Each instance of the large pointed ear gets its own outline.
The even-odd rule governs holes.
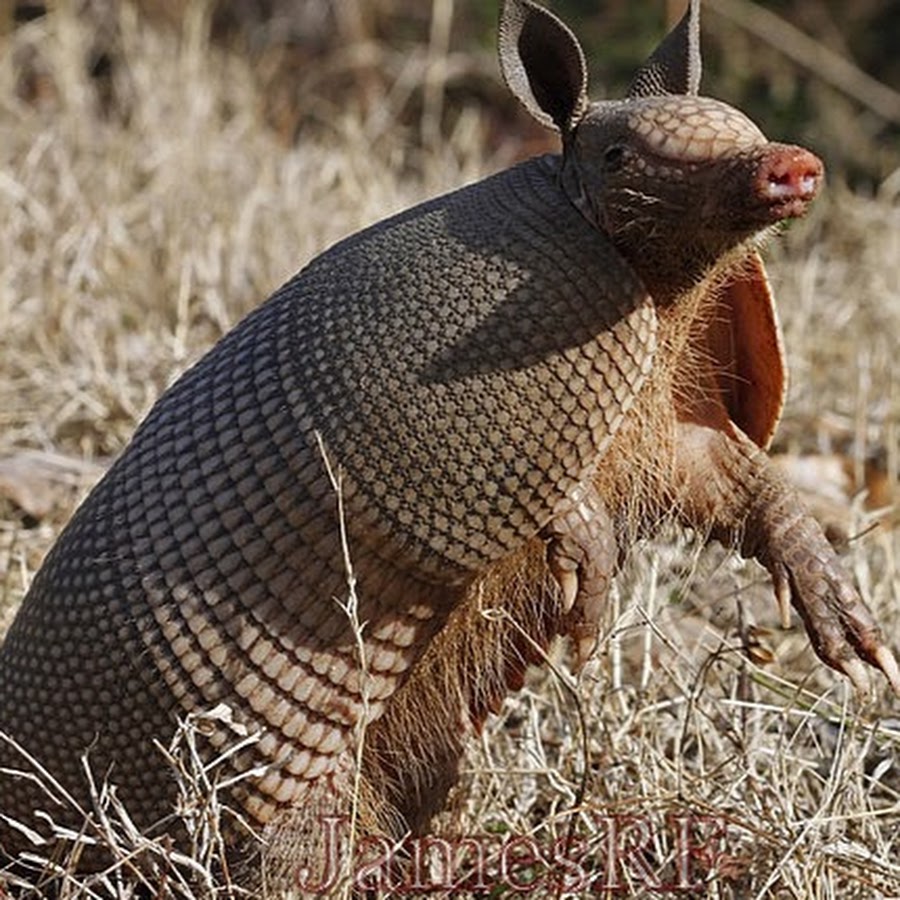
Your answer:
[[[780,329],[773,296],[759,252],[753,251],[739,270],[721,287],[714,309],[710,310],[707,337],[708,347],[718,375],[720,393],[730,417],[759,447],[768,448],[783,409],[787,383],[786,367]]]
[[[676,94],[694,95],[698,93],[701,74],[701,59],[699,43],[699,20],[700,0],[690,0],[688,9],[676,27],[670,32],[636,74],[628,90],[628,97],[643,97]]]
[[[502,73],[509,88],[535,119],[545,126],[558,128],[564,135],[571,131],[588,106],[586,63],[580,44],[566,25],[550,12],[531,0],[504,0],[499,22],[499,56]]]

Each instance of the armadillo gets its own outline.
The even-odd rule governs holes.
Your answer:
[[[299,835],[291,846],[301,853],[311,811],[346,812],[352,794],[367,806],[359,821],[395,834],[424,831],[452,788],[466,740],[555,636],[572,636],[577,661],[589,655],[618,558],[668,517],[759,560],[770,571],[781,608],[794,604],[821,659],[867,689],[866,664],[881,669],[900,694],[900,670],[875,621],[817,525],[765,455],[782,410],[786,382],[781,337],[758,243],[780,222],[803,214],[821,185],[823,165],[808,149],[768,141],[747,116],[699,92],[698,0],[639,70],[625,99],[589,102],[583,50],[565,23],[531,0],[505,0],[500,18],[499,57],[507,86],[537,120],[561,133],[562,153],[533,159],[371,226],[324,252],[246,318],[160,398],[111,469],[82,504],[38,571],[0,652],[0,776],[0,843],[10,856],[24,849],[28,835],[9,820],[42,832],[41,808],[60,824],[82,825],[70,804],[54,804],[18,771],[43,767],[84,808],[89,807],[83,753],[99,783],[108,779],[138,826],[152,836],[172,830],[176,788],[172,768],[159,751],[187,714],[225,708],[200,734],[202,754],[211,759],[249,732],[257,738],[221,763],[230,802],[259,833]]]

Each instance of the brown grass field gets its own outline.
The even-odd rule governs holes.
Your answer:
[[[510,163],[517,144],[489,139],[487,114],[475,106],[462,110],[450,133],[420,141],[396,125],[391,91],[366,114],[323,105],[320,124],[289,145],[267,126],[256,80],[240,56],[209,45],[200,3],[179,35],[150,27],[123,5],[118,24],[124,68],[115,72],[128,114],[102,114],[84,64],[91,30],[63,6],[0,39],[0,635],[6,629],[40,561],[78,501],[123,445],[156,396],[235,322],[321,249],[373,220]],[[844,680],[817,662],[800,625],[782,631],[765,572],[715,547],[702,551],[682,534],[636,548],[607,611],[599,654],[576,679],[569,672],[565,646],[504,705],[469,756],[461,790],[437,826],[440,833],[478,835],[546,855],[573,823],[588,842],[577,858],[597,876],[591,896],[758,898],[900,897],[900,712],[880,680],[872,701],[861,704]],[[793,382],[775,450],[793,475],[813,483],[810,499],[842,547],[847,565],[896,646],[900,627],[900,363],[900,182],[895,176],[871,199],[832,185],[810,215],[769,247],[770,272],[779,300]],[[211,876],[188,883],[189,866],[174,861],[167,881],[139,888],[122,847],[120,872],[63,881],[65,898],[239,896]],[[529,867],[534,896],[553,896],[543,857]],[[41,91],[25,100],[19,79],[24,59],[39,70]],[[7,885],[0,896],[42,897],[43,888]],[[587,895],[585,886],[567,884],[570,897]],[[513,896],[509,884],[481,896]]]

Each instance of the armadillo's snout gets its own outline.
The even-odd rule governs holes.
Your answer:
[[[817,194],[824,175],[824,167],[820,159],[808,150],[796,146],[775,144],[771,146],[762,159],[756,172],[756,183],[757,197],[768,209],[773,221],[804,215],[809,203]]]

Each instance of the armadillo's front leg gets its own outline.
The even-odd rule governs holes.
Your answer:
[[[578,666],[583,665],[594,651],[597,641],[600,616],[616,565],[617,550],[613,522],[596,488],[590,485],[578,489],[565,501],[544,531],[548,541],[547,558],[549,567],[561,590],[565,618],[562,630],[572,638],[576,649]]]
[[[870,610],[859,595],[817,522],[806,510],[797,494],[773,468],[765,454],[740,432],[726,435],[723,431],[692,423],[679,423],[676,456],[679,489],[677,498],[683,518],[691,524],[713,523],[712,536],[728,542],[739,541],[743,554],[757,558],[771,573],[784,617],[789,600],[802,618],[816,652],[825,663],[845,673],[863,694],[869,690],[869,676],[862,660],[884,672],[896,693],[900,697],[900,670]]]

